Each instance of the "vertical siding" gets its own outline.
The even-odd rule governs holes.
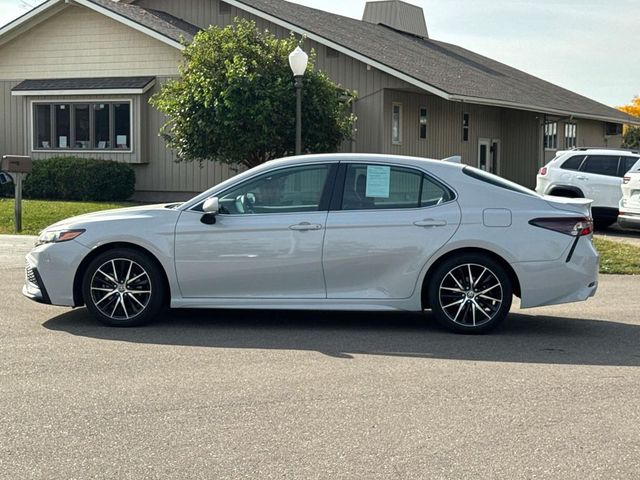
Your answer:
[[[25,118],[24,99],[21,97],[15,97],[11,95],[11,89],[20,82],[16,81],[0,81],[0,111],[4,113],[0,117],[0,155],[24,155],[26,151],[25,136]]]

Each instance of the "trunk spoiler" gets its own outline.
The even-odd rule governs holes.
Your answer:
[[[591,206],[594,200],[585,198],[571,198],[547,195],[542,196],[545,201],[555,208],[562,210],[569,211],[582,214],[582,215],[591,216]]]

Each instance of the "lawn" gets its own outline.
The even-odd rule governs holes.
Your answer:
[[[62,219],[95,211],[132,206],[136,204],[130,203],[107,203],[23,200],[23,234],[29,234],[34,235],[44,228]],[[595,238],[594,243],[601,255],[600,264],[600,272],[606,274],[617,274],[640,275],[640,248],[630,245],[614,241]],[[14,234],[14,206],[13,199],[0,199],[0,234]]]
[[[23,200],[22,208],[23,210],[22,223],[23,229],[22,234],[32,235],[36,235],[44,228],[60,220],[70,217],[96,211],[136,205],[131,203],[108,203],[86,202],[49,201],[31,200]],[[14,234],[14,203],[13,199],[0,198],[0,234]]]
[[[615,274],[640,275],[640,248],[633,245],[599,238],[595,238],[594,243],[601,256],[600,261],[600,273],[607,274]]]

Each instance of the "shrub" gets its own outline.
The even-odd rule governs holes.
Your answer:
[[[135,186],[135,173],[130,165],[117,162],[73,157],[56,157],[48,159],[34,161],[33,171],[28,175],[23,185],[23,197],[30,198],[61,200],[92,201],[125,201],[133,195]],[[0,194],[13,195],[13,184],[7,184]]]

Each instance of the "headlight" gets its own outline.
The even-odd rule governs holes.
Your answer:
[[[36,243],[36,247],[43,244],[64,242],[72,240],[76,238],[86,231],[83,229],[77,229],[73,230],[58,230],[48,231],[46,230],[41,233]]]

